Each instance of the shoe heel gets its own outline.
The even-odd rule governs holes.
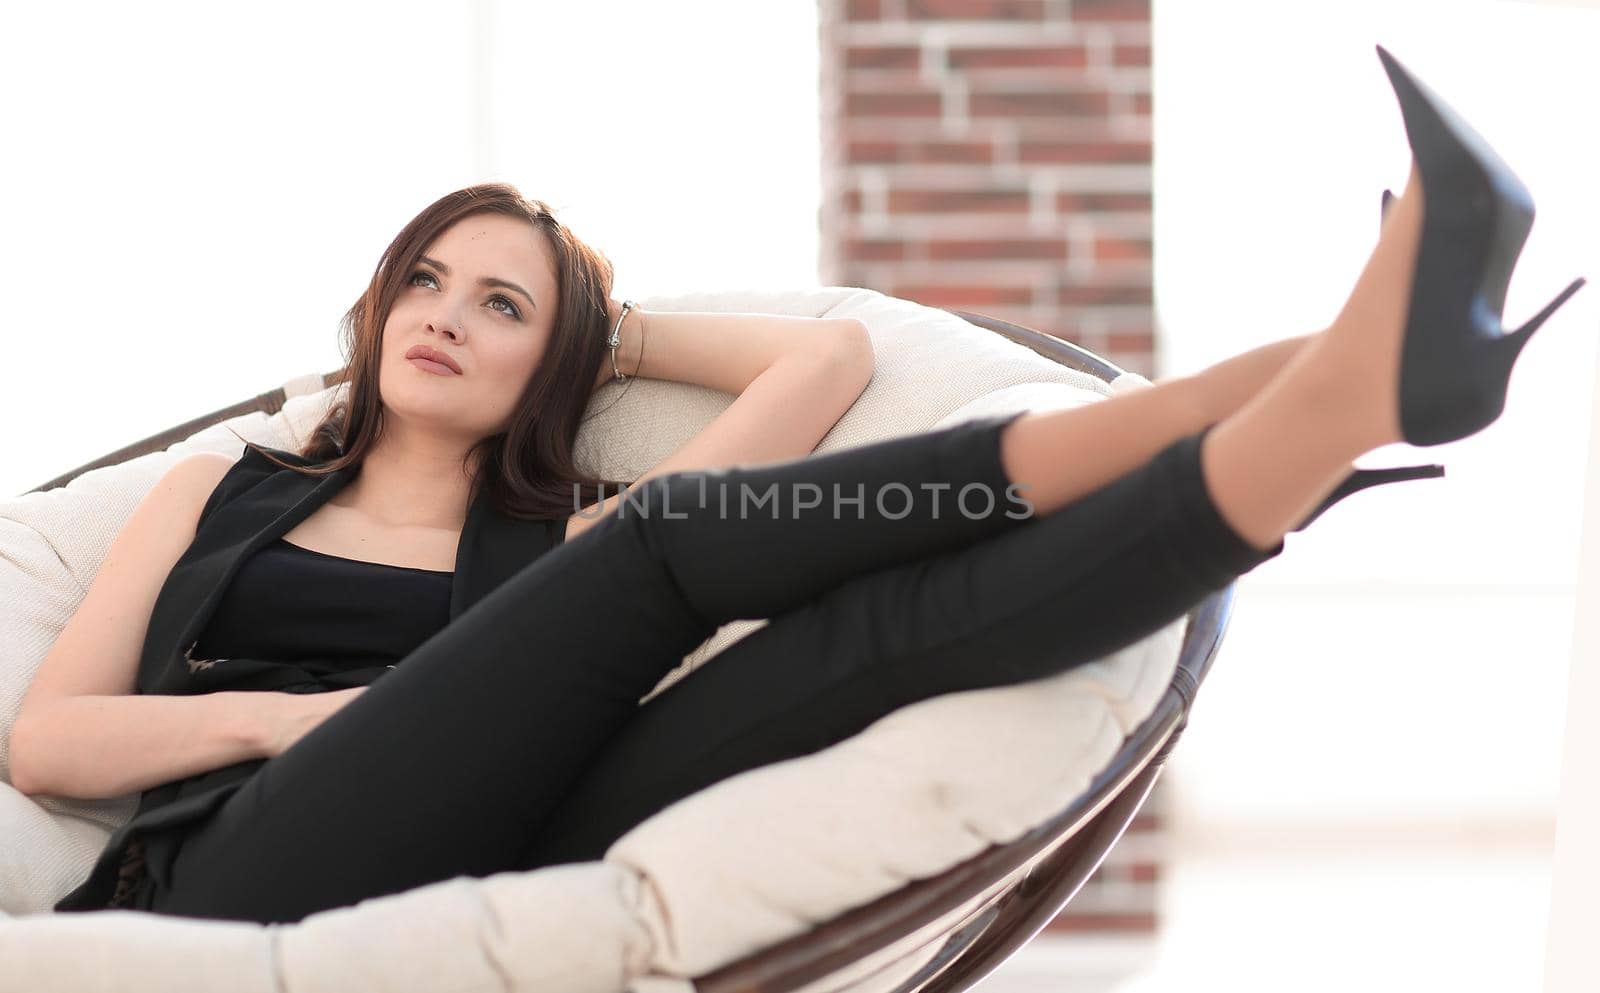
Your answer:
[[[1439,478],[1445,475],[1444,466],[1436,464],[1378,469],[1356,469],[1339,484],[1319,505],[1315,510],[1290,531],[1302,531],[1334,505],[1351,495],[1369,487],[1394,482],[1428,478]]]
[[[1500,348],[1504,354],[1502,360],[1509,368],[1533,334],[1561,306],[1587,282],[1586,277],[1578,277],[1571,283],[1556,297],[1520,328],[1503,336]]]
[[[1575,293],[1587,283],[1585,277],[1579,277],[1566,287],[1561,293],[1521,327],[1513,331],[1496,334],[1493,330],[1500,323],[1481,316],[1480,333],[1488,337],[1481,343],[1489,347],[1472,350],[1489,354],[1476,356],[1470,367],[1472,376],[1476,381],[1476,388],[1471,394],[1472,402],[1457,409],[1466,416],[1469,423],[1487,425],[1497,419],[1503,411],[1511,373],[1520,354],[1535,332]]]

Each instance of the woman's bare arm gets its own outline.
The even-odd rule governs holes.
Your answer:
[[[157,594],[178,559],[193,541],[199,513],[234,460],[215,453],[199,453],[176,462],[142,499],[106,554],[84,598],[46,655],[23,699],[10,738],[11,784],[23,793],[93,798],[120,795],[260,755],[269,723],[291,694],[232,692],[190,696],[134,695],[139,657]]]
[[[706,386],[737,396],[782,358],[806,355],[848,353],[852,359],[871,364],[870,338],[863,323],[853,318],[816,318],[786,315],[721,312],[656,312],[631,307],[620,329],[616,369],[626,376],[634,375]],[[608,349],[594,384],[596,389],[615,378]],[[611,300],[607,329],[615,327],[621,304]]]
[[[736,400],[690,440],[635,480],[634,484],[671,472],[780,461],[808,455],[864,391],[874,373],[874,355],[866,327],[854,319],[829,320],[759,315],[677,313],[659,315],[645,314],[645,344],[641,375],[695,382],[738,394]],[[608,515],[623,498],[619,493],[566,519],[566,541],[573,538]],[[657,330],[666,328],[670,347],[657,365]]]
[[[268,757],[267,743],[273,709],[291,704],[294,694],[245,691],[221,691],[191,696],[159,695],[76,695],[54,700],[29,716],[26,732],[12,734],[12,784],[20,793],[82,798],[104,798],[124,795],[245,760]]]

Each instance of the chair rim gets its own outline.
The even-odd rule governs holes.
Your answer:
[[[270,416],[279,412],[289,398],[282,385],[275,388],[168,428],[85,463],[34,488],[21,495],[47,491],[67,485],[80,475],[96,469],[119,464],[132,459],[164,450],[205,429],[242,415],[259,412]],[[322,374],[322,390],[343,382],[344,369]]]
[[[1227,626],[1235,587],[1231,584],[1201,602],[1190,614],[1175,674],[1153,711],[1125,740],[1110,762],[1066,809],[1007,844],[995,845],[962,863],[907,885],[801,933],[693,979],[695,993],[786,993],[882,950],[1006,879],[1006,888],[985,902],[965,922],[931,940],[945,939],[942,949],[895,993],[943,993],[967,989],[990,973],[1047,924],[1094,873],[1143,805],[1185,725],[1195,690],[1207,674]],[[181,423],[102,456],[27,491],[41,492],[67,485],[80,474],[163,450],[221,422],[252,412],[277,414],[289,398],[281,386]],[[1064,366],[1109,383],[1127,371],[1075,343],[988,315],[941,307],[973,325],[998,334]],[[343,381],[345,369],[322,374],[323,390]]]

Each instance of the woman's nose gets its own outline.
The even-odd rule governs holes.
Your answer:
[[[434,332],[447,335],[455,339],[460,339],[462,324],[453,308],[442,307],[430,321],[430,327]]]

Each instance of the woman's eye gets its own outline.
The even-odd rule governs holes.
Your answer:
[[[489,299],[492,304],[497,301],[505,304],[507,309],[500,312],[520,320],[520,309],[505,296],[497,294]],[[425,270],[418,270],[409,277],[408,284],[417,285],[418,278],[424,278],[433,282],[437,285],[434,275],[430,272]]]

